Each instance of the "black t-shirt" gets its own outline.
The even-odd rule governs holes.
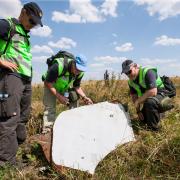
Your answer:
[[[8,34],[10,29],[10,25],[8,21],[5,19],[0,19],[0,38],[6,41],[8,41]],[[33,77],[30,77],[18,74],[18,73],[10,71],[11,70],[0,67],[0,71],[5,71],[9,74],[15,75],[17,77],[29,82],[31,82],[32,78]],[[21,25],[17,19],[13,18],[13,20],[16,24],[20,24],[25,32],[27,33],[30,31],[25,30],[23,26]]]
[[[145,76],[145,83],[147,88],[146,89],[141,86],[139,86],[141,90],[142,94],[143,93],[147,90],[149,90],[157,87],[156,85],[157,73],[150,69],[151,70],[148,70]],[[132,87],[130,86],[129,85],[130,90],[130,94],[137,94],[136,90]],[[139,74],[136,79],[133,81],[137,84],[139,84]]]
[[[54,83],[58,78],[58,71],[59,67],[58,69],[58,63],[54,63],[48,70],[47,75],[45,81],[50,83]],[[77,75],[75,78],[75,81],[73,83],[73,87],[80,87],[81,82],[82,78],[83,77],[79,78],[78,77]]]

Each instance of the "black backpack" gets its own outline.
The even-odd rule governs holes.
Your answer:
[[[176,90],[175,86],[169,77],[168,77],[164,75],[164,76],[161,77],[161,79],[164,85],[165,89],[165,94],[169,97],[171,98],[172,97],[176,96]]]
[[[16,22],[15,18],[11,18],[11,22],[10,24],[8,20],[8,22],[10,26],[9,35],[8,39],[6,41],[6,45],[2,54],[1,55],[5,54],[10,42],[12,38],[15,34],[19,34],[27,39],[28,45],[29,43],[28,37],[30,36],[25,36],[16,31],[16,27],[15,26]]]
[[[1,55],[5,54],[7,49],[12,37],[15,35],[16,31],[15,28],[16,30],[15,26],[14,21],[13,17],[11,20],[13,22],[8,25],[10,25],[10,29],[8,35],[9,33],[9,36],[7,40],[6,41],[6,45],[2,54]],[[9,21],[8,22],[9,24]]]
[[[75,59],[74,55],[66,51],[63,51],[61,50],[56,54],[47,59],[46,64],[47,62],[48,68],[53,64],[54,59],[59,58],[63,58],[64,60],[64,66],[63,71],[61,75],[62,76],[66,73],[68,69],[68,64],[69,66],[68,62],[68,58],[73,59],[71,60],[75,61]]]

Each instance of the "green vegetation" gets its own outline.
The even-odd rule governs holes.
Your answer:
[[[79,179],[108,180],[112,179],[116,180],[123,179],[180,179],[180,85],[180,78],[177,77],[172,80],[178,85],[177,87],[177,95],[174,100],[175,108],[169,112],[161,120],[162,128],[159,132],[153,132],[144,130],[137,118],[135,111],[128,94],[127,82],[123,80],[111,80],[105,84],[104,81],[89,81],[83,83],[83,88],[87,94],[95,102],[119,100],[122,103],[128,105],[130,114],[132,119],[132,123],[136,138],[136,142],[132,142],[119,147],[108,155],[104,160],[100,162],[96,169],[95,173],[93,177],[87,173],[71,169],[63,168],[62,173],[57,173],[47,162],[43,155],[41,148],[38,144],[29,144],[28,141],[19,148],[17,157],[24,166],[20,168],[13,168],[7,165],[6,167],[0,169],[0,179],[23,179],[33,180],[36,179]],[[42,85],[37,85],[33,87],[32,110],[31,116],[27,126],[28,130],[28,136],[34,135],[41,132],[42,123],[41,125],[43,112],[42,97],[43,90]],[[58,105],[58,113],[66,109],[63,105]]]

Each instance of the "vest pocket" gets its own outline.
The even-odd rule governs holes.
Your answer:
[[[16,99],[14,95],[8,95],[10,96],[6,95],[8,96],[3,96],[0,100],[0,117],[9,117],[16,116],[17,114],[17,106]]]

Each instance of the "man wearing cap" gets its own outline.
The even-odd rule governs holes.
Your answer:
[[[164,85],[160,77],[157,72],[157,69],[153,67],[143,67],[138,65],[131,60],[125,60],[122,64],[122,73],[126,74],[128,76],[129,80],[128,82],[130,90],[130,94],[132,98],[132,100],[135,106],[139,119],[143,121],[143,122],[147,124],[148,129],[155,131],[159,130],[159,124],[158,124],[160,120],[161,107],[160,102],[166,97],[164,93],[165,92]]]
[[[44,133],[48,132],[51,128],[55,120],[56,108],[56,98],[61,104],[68,105],[70,109],[75,108],[79,106],[78,100],[80,95],[86,104],[93,104],[92,100],[86,96],[81,87],[80,86],[85,70],[86,72],[87,61],[86,57],[84,55],[80,54],[75,57],[71,56],[72,57],[62,58],[56,58],[53,60],[53,64],[49,67],[47,72],[42,78],[44,82],[45,87],[44,88],[44,98],[43,100],[45,108],[43,119],[43,133]]]
[[[26,138],[26,131],[25,124],[27,123],[30,112],[31,94],[32,65],[31,62],[32,56],[30,50],[31,49],[29,40],[30,38],[28,34],[30,30],[38,24],[42,26],[41,18],[42,16],[42,11],[38,5],[33,2],[31,2],[24,5],[21,11],[20,15],[18,19],[14,18],[0,19],[0,145],[0,167],[7,163],[14,165],[16,164],[16,154],[18,147],[18,145],[24,142]]]

